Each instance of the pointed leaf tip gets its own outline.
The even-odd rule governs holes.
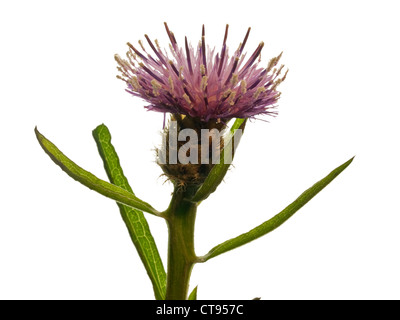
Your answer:
[[[153,208],[152,206],[138,198],[133,194],[124,189],[100,179],[91,173],[85,170],[76,164],[65,155],[50,141],[45,137],[35,128],[35,133],[39,143],[43,149],[53,161],[56,164],[66,173],[72,178],[90,189],[95,191],[122,204],[147,212],[161,217],[161,213]]]
[[[197,300],[197,290],[198,286],[196,286],[190,294],[188,298],[188,300]]]
[[[225,152],[232,152],[232,160],[234,156],[235,148],[231,145],[232,143],[237,147],[240,140],[240,136],[236,137],[236,131],[240,129],[243,134],[247,120],[248,119],[241,119],[237,118],[234,123],[224,138],[225,140],[225,146],[220,155],[220,163],[215,165],[202,185],[190,201],[196,202],[200,202],[204,200],[216,190],[219,185],[223,180],[230,166],[230,163],[225,163]],[[234,143],[234,138],[238,138],[238,142]]]
[[[200,261],[204,262],[214,257],[248,243],[276,229],[286,221],[322,190],[350,165],[354,158],[353,157],[332,171],[324,178],[316,183],[301,194],[298,198],[279,213],[267,221],[247,232],[226,241],[212,248],[205,256],[201,257]]]
[[[150,279],[152,283],[155,296],[157,300],[164,300],[166,291],[166,273],[157,247],[144,214],[139,210],[134,209],[118,203],[121,215],[129,231],[132,241],[135,246]],[[103,161],[104,167],[110,182],[134,194],[130,185],[122,169],[118,155],[111,141],[111,134],[106,125],[100,124],[94,129],[92,133],[98,148],[99,153]]]

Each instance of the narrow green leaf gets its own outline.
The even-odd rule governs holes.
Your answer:
[[[165,300],[166,284],[166,273],[155,242],[146,219],[141,211],[118,203],[121,215],[128,229],[131,238],[135,246],[145,268],[152,283],[156,299],[161,300]],[[103,124],[97,127],[93,132],[93,136],[95,140],[107,174],[110,182],[128,191],[133,194],[132,190],[127,179],[124,174],[117,154],[114,147],[111,142],[111,134],[106,126]]]
[[[321,180],[300,195],[297,199],[278,214],[272,218],[248,232],[226,241],[214,247],[204,256],[199,258],[199,262],[204,262],[221,254],[248,243],[270,232],[280,226],[324,188],[333,180],[345,169],[348,167],[353,160],[354,157],[349,160],[334,170]]]
[[[197,300],[197,290],[198,286],[196,286],[190,294],[188,298],[188,300]]]
[[[47,139],[35,128],[35,132],[38,140],[41,146],[44,150],[56,164],[72,178],[89,188],[105,196],[125,205],[159,216],[160,216],[160,212],[154,209],[152,206],[136,197],[131,193],[119,187],[98,178],[94,175],[78,166],[61,152],[54,144]]]
[[[245,126],[247,119],[236,119],[230,130],[225,138],[225,148],[221,151],[220,160],[220,164],[215,164],[211,171],[202,185],[190,201],[197,202],[202,201],[207,198],[210,194],[214,192],[218,186],[223,180],[230,166],[230,163],[225,164],[225,153],[234,151],[233,148],[232,144],[236,130],[239,129],[243,130]],[[227,150],[227,146],[232,147]],[[233,159],[233,152],[232,157]]]

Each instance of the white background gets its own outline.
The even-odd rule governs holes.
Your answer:
[[[146,33],[166,47],[169,42],[162,23],[166,20],[181,45],[186,34],[193,44],[199,40],[202,24],[206,24],[206,37],[209,44],[220,48],[226,23],[230,24],[228,43],[232,50],[236,48],[250,25],[252,29],[246,51],[253,51],[260,41],[264,41],[263,63],[284,50],[282,61],[291,71],[281,88],[282,93],[277,118],[249,123],[231,170],[217,192],[199,207],[196,231],[196,249],[199,256],[220,242],[249,230],[276,214],[307,188],[354,155],[356,159],[337,179],[280,228],[260,239],[194,268],[190,288],[199,284],[198,299],[251,299],[257,296],[263,299],[400,299],[400,278],[399,139],[399,83],[400,65],[398,1],[132,1],[2,1],[0,7],[1,48],[0,53],[0,104],[1,110],[0,299],[153,299],[151,285],[136,253],[114,202],[80,185],[59,169],[40,148],[33,131],[35,126],[75,162],[102,178],[107,179],[90,131],[102,122],[109,127],[124,170],[136,194],[159,210],[167,208],[172,187],[160,177],[161,171],[154,162],[154,148],[159,144],[163,115],[143,110],[144,102],[124,92],[124,84],[116,78],[115,52],[124,55],[127,41],[134,43]],[[146,215],[164,261],[167,248],[166,224],[160,219]]]

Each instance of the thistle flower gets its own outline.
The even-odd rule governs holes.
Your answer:
[[[228,24],[226,28],[221,51],[217,53],[205,43],[205,30],[203,25],[201,39],[196,48],[189,44],[186,36],[184,48],[179,47],[174,35],[164,22],[170,42],[170,56],[167,51],[161,49],[156,39],[153,44],[148,35],[144,35],[155,56],[151,55],[145,48],[142,41],[138,41],[142,52],[128,42],[129,49],[126,60],[115,54],[120,73],[117,77],[127,83],[126,91],[133,95],[141,98],[148,102],[146,109],[161,112],[187,116],[203,122],[226,122],[233,118],[253,118],[258,115],[275,115],[274,109],[281,93],[276,90],[279,84],[285,79],[287,72],[280,78],[284,65],[277,67],[282,53],[271,59],[265,68],[259,67],[261,55],[264,43],[260,43],[250,58],[246,59],[243,52],[250,32],[249,28],[242,42],[232,56],[229,56],[228,48],[226,44],[228,33]]]

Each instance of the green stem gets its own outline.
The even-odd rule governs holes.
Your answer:
[[[194,230],[197,207],[197,204],[186,200],[189,194],[193,194],[193,190],[188,190],[184,191],[179,188],[175,188],[171,202],[169,207],[165,213],[169,233],[168,246],[168,262],[167,279],[166,300],[185,300],[187,299],[190,276],[193,266],[197,259],[194,248]]]

